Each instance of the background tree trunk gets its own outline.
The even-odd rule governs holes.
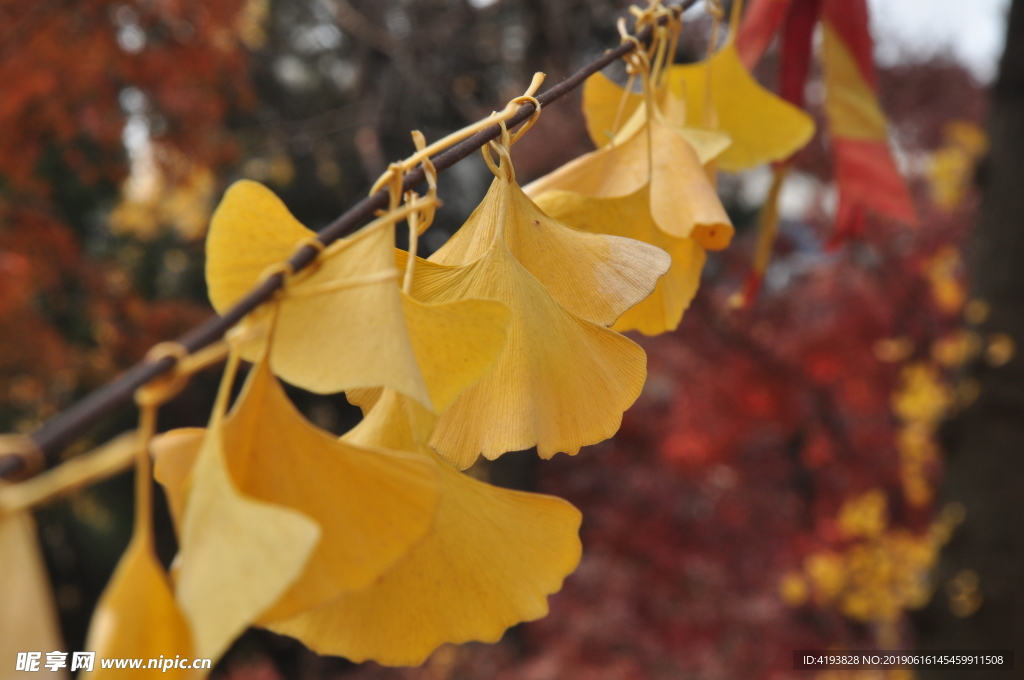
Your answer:
[[[973,299],[985,301],[990,312],[975,328],[987,345],[998,333],[1011,337],[1016,351],[1004,365],[982,355],[964,378],[978,380],[979,398],[949,422],[943,431],[947,458],[943,493],[945,502],[959,501],[966,506],[967,517],[942,555],[937,590],[931,606],[918,618],[921,649],[1017,649],[1016,673],[1024,666],[1024,629],[1021,606],[1024,577],[1020,555],[1021,535],[1024,524],[1024,491],[1022,467],[1024,460],[1024,0],[1014,0],[1009,15],[1006,47],[992,94],[989,127],[991,149],[980,174],[983,196],[979,220],[971,242],[970,270]],[[949,583],[970,569],[977,574],[982,602],[974,613],[957,615],[951,605]],[[922,678],[990,678],[992,670],[962,668],[921,672]]]

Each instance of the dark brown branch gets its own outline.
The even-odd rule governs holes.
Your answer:
[[[155,362],[139,362],[116,379],[47,421],[31,435],[32,442],[45,454],[48,466],[54,464],[60,451],[112,410],[129,402],[137,389],[173,367],[176,360],[170,356]],[[271,276],[251,291],[222,316],[212,318],[177,339],[191,354],[216,341],[250,312],[271,298],[283,283],[282,275]],[[355,231],[372,217],[375,211],[386,207],[388,196],[385,189],[363,199],[319,232],[317,238],[326,245]],[[559,99],[579,86],[589,77],[635,49],[635,43],[627,42],[610,50],[566,79],[536,96],[542,108]],[[497,124],[477,133],[433,158],[433,162],[438,171],[443,171],[480,149],[485,143],[498,137],[502,131]],[[25,461],[18,455],[0,456],[0,477],[11,478],[22,472]],[[309,265],[316,257],[318,249],[307,246],[296,253],[290,261],[295,272]],[[534,104],[525,103],[506,124],[511,128],[523,122],[534,113]],[[406,190],[414,189],[424,181],[423,171],[418,168],[405,175],[404,186]],[[676,6],[681,13],[695,4],[697,0],[684,0]],[[650,38],[650,28],[636,36],[643,42]]]

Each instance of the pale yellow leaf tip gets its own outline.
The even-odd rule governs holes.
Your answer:
[[[230,186],[213,214],[206,242],[206,279],[211,303],[218,312],[222,313],[247,293],[257,281],[260,274],[270,265],[287,259],[299,241],[315,234],[296,220],[281,200],[270,189],[254,181],[240,180]]]
[[[12,673],[18,652],[35,651],[49,651],[63,649],[58,617],[49,577],[37,537],[36,525],[30,513],[22,511],[10,514],[0,513],[0,658],[6,666],[2,673]],[[5,485],[1,488],[10,489],[16,485]],[[54,673],[53,677],[62,677]]]

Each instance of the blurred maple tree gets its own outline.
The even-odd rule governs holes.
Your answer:
[[[257,40],[246,0],[206,3],[188,0],[130,4],[108,0],[86,0],[75,4],[0,2],[0,81],[4,82],[0,111],[0,262],[0,322],[7,330],[0,341],[0,428],[28,430],[69,402],[73,396],[98,386],[138,358],[154,342],[178,334],[206,313],[185,300],[152,300],[152,256],[163,257],[165,269],[180,271],[182,251],[149,252],[133,238],[118,238],[100,227],[104,212],[117,199],[122,182],[149,182],[147,201],[159,198],[160,184],[180,186],[195,180],[196,168],[217,167],[235,158],[239,149],[224,127],[233,110],[252,105],[243,40]],[[206,223],[213,186],[204,200],[191,200],[199,221]],[[151,219],[148,232],[136,221],[135,235],[154,237]],[[192,169],[184,174],[168,162],[169,158]],[[149,164],[140,163],[139,154],[149,154]]]

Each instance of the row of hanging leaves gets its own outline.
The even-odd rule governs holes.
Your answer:
[[[139,390],[140,426],[91,456],[0,492],[0,559],[8,561],[0,648],[21,650],[58,637],[27,508],[136,461],[136,516],[133,537],[96,609],[86,646],[100,657],[154,658],[162,654],[217,659],[243,630],[252,624],[295,637],[317,652],[392,665],[418,665],[440,644],[498,640],[509,626],[545,616],[548,600],[580,561],[579,512],[562,499],[494,487],[461,473],[478,459],[534,447],[544,459],[610,438],[645,383],[644,350],[619,333],[633,329],[651,336],[676,329],[699,284],[706,251],[728,247],[734,230],[717,196],[714,175],[776,162],[774,201],[789,158],[814,136],[814,121],[796,106],[760,87],[742,63],[756,61],[780,21],[798,21],[812,9],[826,21],[826,40],[837,162],[850,155],[889,168],[885,129],[867,73],[842,37],[867,26],[863,2],[805,2],[786,14],[781,3],[755,2],[741,31],[739,2],[726,28],[720,3],[707,3],[715,20],[707,60],[691,65],[672,64],[682,24],[678,14],[654,0],[644,9],[633,7],[637,32],[650,27],[654,38],[626,56],[628,81],[623,88],[599,72],[584,83],[583,107],[595,150],[521,189],[508,152],[541,111],[513,134],[506,130],[483,150],[494,179],[484,200],[450,241],[426,260],[416,256],[416,244],[440,204],[429,155],[510,114],[540,86],[541,76],[500,114],[427,147],[421,134],[412,133],[419,153],[391,167],[374,188],[389,187],[390,207],[359,232],[324,248],[269,189],[248,180],[231,186],[213,217],[207,243],[207,282],[213,307],[223,312],[268,275],[285,275],[283,292],[248,316],[223,342],[190,357],[177,345],[157,346],[150,357],[177,356],[176,372]],[[209,426],[154,435],[156,411],[198,368],[229,357]],[[307,421],[287,399],[279,379],[318,393],[343,393],[365,413],[362,423],[338,439]],[[868,207],[912,220],[898,200],[904,188],[887,173],[879,190],[864,192],[863,176],[841,185],[840,231],[854,232],[867,196],[896,194],[895,203]],[[166,491],[180,546],[169,578],[153,551],[151,477]],[[321,248],[316,263],[296,274],[284,263],[296,246]],[[430,183],[425,195],[400,191],[403,173],[420,164]],[[234,405],[228,405],[241,360],[254,364]],[[409,225],[410,252],[393,248],[400,223]],[[761,222],[763,243],[774,236],[771,204]],[[171,677],[202,677],[203,671],[171,668]]]

